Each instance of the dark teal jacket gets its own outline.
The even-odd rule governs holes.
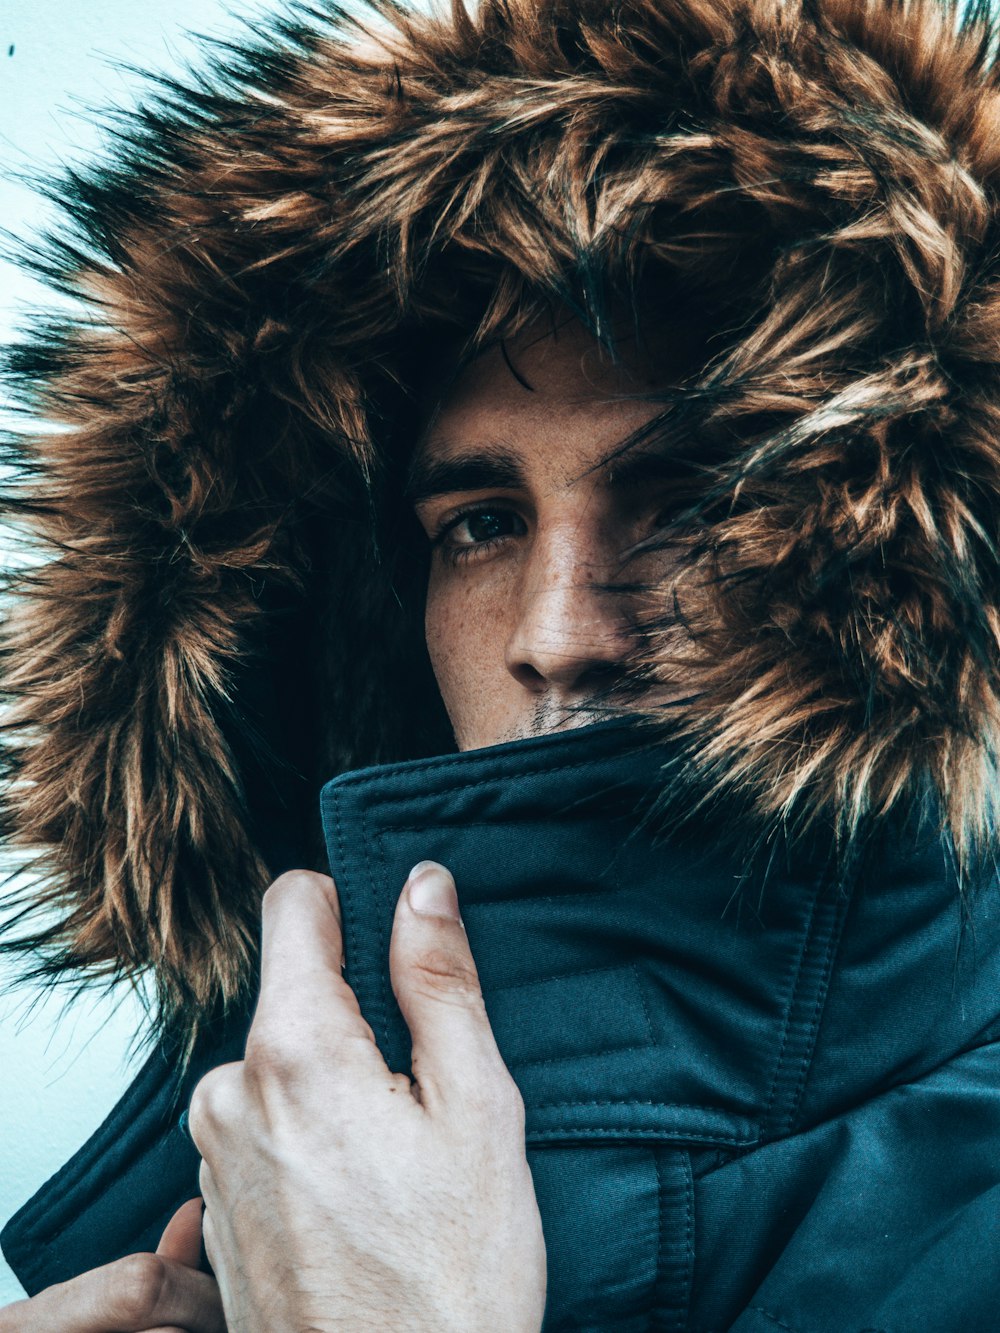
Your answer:
[[[960,894],[934,821],[900,817],[876,826],[850,856],[836,855],[820,832],[793,846],[778,837],[749,856],[723,810],[668,834],[647,817],[646,797],[664,754],[633,749],[629,731],[605,723],[537,740],[345,774],[323,788],[322,814],[345,925],[346,975],[392,1069],[408,1069],[408,1035],[388,984],[388,941],[394,906],[409,867],[433,857],[453,868],[496,1039],[525,1099],[528,1148],[549,1254],[546,1333],[572,1329],[718,1333],[995,1333],[1000,1287],[1000,903],[993,867]],[[179,1093],[162,1048],[89,1144],[9,1223],[2,1236],[3,1252],[30,1292],[129,1251],[152,1247],[173,1209],[197,1191],[197,1157],[177,1121],[194,1081],[209,1064],[239,1056],[245,1018],[214,1034]]]

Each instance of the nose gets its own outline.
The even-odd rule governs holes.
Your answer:
[[[601,689],[610,687],[620,675],[631,641],[623,595],[610,586],[614,563],[597,550],[583,549],[573,533],[536,546],[522,574],[517,618],[507,643],[506,667],[517,682],[532,694],[553,696],[558,703],[580,702]]]

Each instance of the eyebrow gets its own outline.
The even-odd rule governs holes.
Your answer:
[[[416,505],[438,496],[459,492],[486,489],[518,489],[524,485],[525,479],[523,470],[515,456],[502,446],[487,446],[449,458],[436,458],[423,454],[416,459],[410,470],[405,489],[407,500]]]
[[[451,458],[434,458],[432,454],[422,454],[412,464],[404,493],[411,504],[416,505],[439,496],[469,491],[492,489],[516,490],[525,485],[525,474],[517,457],[502,445],[480,447]],[[588,471],[604,471],[606,486],[615,489],[627,489],[671,479],[676,475],[676,463],[666,454],[647,449],[622,450],[617,446]],[[589,472],[585,469],[578,480]]]

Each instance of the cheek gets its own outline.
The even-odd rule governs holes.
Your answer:
[[[462,570],[438,570],[431,572],[426,603],[425,630],[428,652],[437,683],[460,748],[483,743],[484,730],[508,675],[506,667],[507,626],[505,613],[511,591],[502,586],[505,581],[462,577]]]

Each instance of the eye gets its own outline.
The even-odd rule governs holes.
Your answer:
[[[457,517],[443,534],[453,546],[472,546],[494,541],[508,536],[521,535],[527,530],[523,520],[513,511],[501,509],[482,509]]]
[[[445,558],[453,562],[484,555],[503,545],[509,539],[519,537],[528,531],[524,520],[516,511],[501,506],[484,506],[459,512],[445,522],[431,543]]]

